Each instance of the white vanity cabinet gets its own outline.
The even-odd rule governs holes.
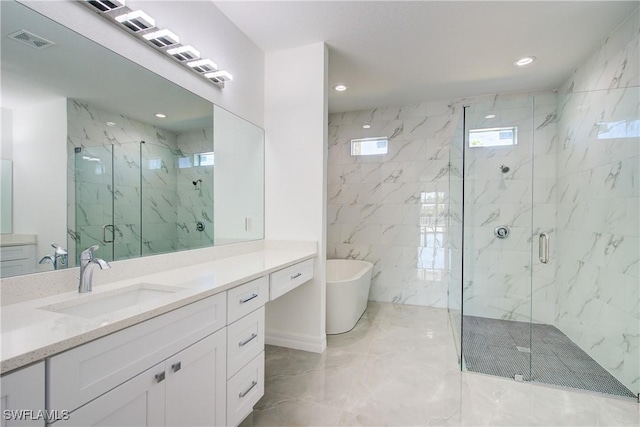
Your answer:
[[[224,425],[226,418],[226,291],[54,356],[47,360],[47,382],[48,410],[70,410],[70,419],[56,422],[54,426],[151,425]]]
[[[44,391],[45,375],[44,362],[40,362],[28,367],[3,375],[0,379],[1,403],[1,421],[0,425],[3,427],[22,426],[45,426],[44,416],[40,416],[39,412],[45,407],[45,395]]]
[[[57,422],[55,426],[204,426],[210,425],[221,426],[225,425],[226,397],[225,381],[226,363],[226,331],[223,329],[201,340],[161,363],[156,365],[71,413],[69,419]]]
[[[228,292],[228,310],[227,347],[228,360],[227,365],[227,426],[236,426],[242,422],[245,417],[251,413],[253,407],[264,394],[265,304],[269,298],[269,279],[265,276],[234,288]]]
[[[309,259],[274,272],[270,274],[270,300],[273,300],[277,298],[310,280],[314,277],[314,266],[313,259]]]

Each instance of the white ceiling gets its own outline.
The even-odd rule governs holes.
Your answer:
[[[331,113],[467,96],[557,88],[570,74],[640,3],[632,1],[359,1],[217,1],[216,6],[265,52],[291,48],[323,41],[329,46],[329,108]],[[535,55],[538,59],[528,68],[515,68],[513,61],[525,55]],[[338,93],[332,89],[339,82],[349,86],[349,91]]]

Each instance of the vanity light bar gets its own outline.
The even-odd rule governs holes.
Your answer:
[[[137,32],[155,27],[155,20],[141,10],[137,10],[126,14],[115,17],[115,20],[129,29],[134,32]]]
[[[214,72],[206,73],[203,76],[215,82],[216,83],[220,83],[230,81],[234,80],[233,79],[232,75],[228,72],[224,70]]]
[[[87,0],[87,4],[88,3],[94,7],[102,12],[110,11],[125,6],[124,0]]]
[[[212,72],[218,70],[218,67],[216,63],[209,59],[201,59],[195,61],[187,62],[186,65],[190,67],[194,70],[200,73]]]
[[[171,46],[179,43],[179,37],[174,33],[167,29],[163,29],[152,33],[146,34],[142,37],[148,41],[156,46],[161,48]]]
[[[167,54],[171,55],[178,60],[182,62],[189,61],[200,58],[200,52],[191,46],[187,45],[169,49],[167,50]]]
[[[141,10],[132,10],[124,4],[126,0],[76,0],[94,11],[98,11],[101,16],[120,28],[125,28],[138,39],[154,46],[156,50],[168,56],[220,88],[224,88],[225,82],[233,81],[233,76],[227,71],[218,69],[218,65],[210,59],[202,59],[199,51],[190,45],[181,45],[178,35],[167,29],[158,30],[154,19]]]

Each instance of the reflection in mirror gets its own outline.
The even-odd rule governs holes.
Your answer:
[[[37,260],[51,254],[51,243],[67,244],[69,265],[75,267],[80,250],[94,244],[102,246],[96,256],[114,260],[196,248],[263,237],[263,167],[264,139],[261,129],[221,109],[217,117],[227,115],[232,119],[220,123],[227,137],[216,146],[215,162],[223,166],[214,172],[214,121],[213,104],[14,1],[1,1],[0,6],[2,89],[2,158],[13,162],[13,235],[3,234],[2,241],[8,241],[15,235],[35,235],[37,240]],[[7,36],[20,30],[26,30],[54,43],[37,50]],[[221,202],[214,207],[214,175],[220,183],[215,189],[236,191],[234,200],[223,193]],[[38,271],[51,271],[51,263],[37,264]],[[241,143],[250,140],[256,145],[250,150]],[[237,149],[227,144],[239,142]],[[216,215],[224,220],[218,225]],[[242,170],[252,171],[240,176]],[[8,209],[4,200],[1,208]]]
[[[101,245],[100,256],[108,261],[210,246],[213,242],[213,163],[206,158],[213,153],[212,116],[208,118],[209,126],[201,129],[171,130],[148,124],[74,100],[68,100],[69,180],[70,184],[69,199],[69,232],[75,244],[72,249],[75,254],[94,244]]]
[[[217,106],[214,106],[214,125],[215,159],[214,186],[215,200],[214,215],[216,219],[215,245],[260,239],[264,237],[264,130]]]
[[[12,226],[13,222],[12,217],[12,211],[13,207],[12,202],[12,160],[1,159],[0,162],[0,195],[1,199],[0,204],[0,233],[5,234],[12,232]]]

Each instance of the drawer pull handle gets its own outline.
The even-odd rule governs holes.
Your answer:
[[[239,342],[239,347],[245,346],[247,344],[258,336],[257,334],[253,333],[249,338],[244,341]]]
[[[296,274],[291,276],[291,278],[292,280],[297,278],[301,276],[303,274],[299,272]]]
[[[257,381],[252,381],[252,383],[250,387],[246,390],[243,392],[239,393],[239,397],[242,398],[243,398],[258,384]]]
[[[259,295],[256,293],[255,293],[250,296],[245,298],[241,298],[240,301],[241,304],[245,303],[254,299],[258,297]]]
[[[157,383],[158,383],[162,382],[165,378],[165,373],[164,371],[160,373],[155,375],[155,379]]]
[[[180,370],[181,368],[181,362],[178,362],[171,365],[173,372],[176,372]]]

